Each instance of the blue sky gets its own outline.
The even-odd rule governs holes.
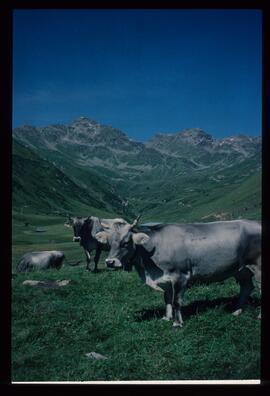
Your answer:
[[[187,128],[200,128],[218,138],[236,134],[259,135],[261,131],[262,94],[261,90],[262,78],[261,68],[262,64],[261,11],[257,10],[116,10],[14,10],[13,47],[13,127],[28,124],[42,126],[57,123],[68,123],[81,116],[92,118],[102,124],[108,124],[121,129],[133,139],[143,141],[148,139],[156,133],[172,133]]]

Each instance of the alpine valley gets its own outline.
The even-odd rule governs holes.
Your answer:
[[[222,139],[216,139],[201,129],[187,129],[171,134],[157,134],[150,140],[143,143],[133,141],[122,131],[111,126],[101,125],[89,118],[81,117],[69,124],[40,127],[26,125],[13,129],[13,209],[16,214],[27,213],[65,216],[69,214],[80,215],[92,215],[112,217],[121,216],[129,220],[141,213],[143,222],[150,221],[184,222],[191,221],[209,221],[239,218],[260,219],[261,213],[261,138],[242,135],[233,136]]]

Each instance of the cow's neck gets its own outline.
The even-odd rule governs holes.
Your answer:
[[[81,244],[84,248],[85,249],[90,251],[94,249],[96,249],[97,245],[97,241],[95,240],[90,236],[89,238],[82,238],[81,240]]]
[[[149,277],[153,280],[155,280],[163,276],[163,271],[158,267],[156,265],[153,261],[152,258],[154,251],[148,252],[144,247],[138,246],[136,248],[136,253],[133,260],[132,261],[140,277],[145,284],[146,282],[146,278]]]

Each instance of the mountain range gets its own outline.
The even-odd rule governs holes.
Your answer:
[[[40,127],[26,125],[13,129],[13,209],[19,211],[25,201],[30,210],[49,213],[55,211],[60,213],[120,215],[130,219],[140,212],[145,220],[154,221],[202,221],[241,217],[260,218],[261,174],[261,138],[239,135],[217,139],[199,128],[187,129],[172,134],[160,133],[144,143],[134,141],[120,130],[107,125],[101,125],[88,117],[81,117],[69,124]]]

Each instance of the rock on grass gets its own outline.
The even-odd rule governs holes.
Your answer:
[[[21,283],[24,285],[28,285],[37,287],[48,288],[56,288],[64,286],[70,283],[70,280],[59,280],[53,281],[49,280],[43,281],[29,280],[25,280],[25,281]]]

